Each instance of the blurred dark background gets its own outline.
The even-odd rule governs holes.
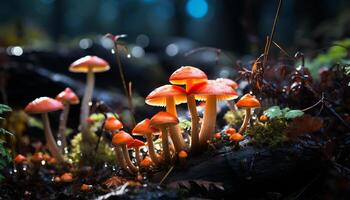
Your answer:
[[[84,91],[85,75],[68,73],[68,66],[75,60],[87,54],[97,55],[107,60],[111,65],[111,71],[97,75],[95,97],[106,102],[116,109],[123,110],[126,106],[122,91],[114,55],[111,53],[112,45],[111,41],[103,37],[106,33],[129,35],[120,41],[128,49],[121,56],[127,80],[133,83],[135,99],[139,99],[139,107],[143,106],[143,98],[156,87],[167,83],[167,78],[174,70],[182,65],[194,65],[208,73],[209,78],[228,77],[235,79],[237,72],[234,62],[238,60],[249,61],[253,60],[263,52],[266,38],[270,33],[278,2],[277,0],[242,0],[238,1],[192,0],[88,0],[84,1],[72,0],[38,0],[34,1],[13,0],[0,2],[0,76],[1,96],[0,101],[20,108],[33,99],[39,96],[54,96],[67,86],[73,88],[81,96]],[[350,33],[350,0],[284,0],[282,6],[274,40],[289,52],[315,50],[329,46],[332,41],[348,37]],[[203,51],[184,57],[185,53],[197,48],[210,46],[222,49],[231,57],[218,55],[216,51]]]

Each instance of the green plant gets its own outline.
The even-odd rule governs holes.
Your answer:
[[[304,115],[304,112],[300,110],[294,109],[296,110],[291,110],[291,109],[287,107],[282,109],[278,106],[273,106],[264,111],[264,114],[270,118],[268,119],[281,118],[291,119]]]
[[[243,110],[237,110],[235,111],[230,111],[226,112],[224,116],[224,120],[230,125],[234,127],[238,127],[243,123],[243,119],[245,114],[245,111]]]
[[[10,154],[6,148],[5,149],[5,145],[4,147],[5,141],[0,139],[0,171],[2,171],[11,161],[12,160]],[[0,115],[4,114],[3,113],[12,111],[12,110],[9,106],[2,104],[0,104]],[[3,135],[7,134],[12,135],[12,133],[11,133],[5,129],[0,127],[0,135]],[[4,178],[4,177],[1,173],[0,175],[0,180],[1,182]],[[5,119],[2,117],[0,117],[0,120]]]

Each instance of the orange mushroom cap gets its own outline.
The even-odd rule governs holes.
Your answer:
[[[87,73],[89,70],[90,67],[94,73],[108,71],[110,68],[109,64],[103,59],[96,56],[86,56],[77,60],[70,65],[69,70],[69,71],[74,72]]]
[[[148,105],[157,106],[166,106],[166,101],[167,97],[174,97],[175,105],[187,102],[186,93],[185,89],[182,88],[178,86],[172,85],[165,85],[160,87],[159,87],[154,90],[147,96],[145,101]]]
[[[188,155],[186,151],[182,150],[178,153],[178,157],[181,159],[184,159],[188,157]]]
[[[146,168],[150,167],[153,163],[153,162],[149,156],[147,156],[141,161],[140,165],[141,167]]]
[[[145,145],[146,144],[142,141],[137,139],[133,139],[135,140],[131,143],[129,143],[127,147],[130,148],[135,148],[140,147]]]
[[[190,88],[188,93],[190,94],[194,94],[195,95],[197,99],[205,100],[207,96],[216,96],[217,100],[217,101],[221,101],[234,99],[238,97],[236,91],[232,88],[224,83],[212,80],[209,80],[204,82],[198,83],[194,85]]]
[[[189,66],[182,66],[174,72],[173,73],[170,77],[169,79],[170,83],[179,85],[183,85],[186,84],[187,81],[191,79],[192,83],[197,83],[202,82],[208,79],[206,74],[201,70],[195,67]]]
[[[132,143],[134,140],[132,136],[124,131],[119,131],[118,133],[114,135],[112,139],[112,143],[116,145],[121,145],[125,144],[126,145]]]
[[[144,136],[142,135],[153,133],[157,131],[155,128],[151,127],[150,122],[151,124],[151,120],[147,118],[137,124],[136,125],[132,131],[133,135],[139,135]]]
[[[21,154],[19,154],[15,157],[14,161],[17,165],[18,164],[22,163],[27,160],[27,158]]]
[[[238,142],[239,141],[243,140],[244,138],[241,134],[237,133],[233,133],[235,134],[231,134],[230,139],[232,141]]]
[[[225,133],[229,135],[234,134],[237,132],[235,128],[229,128],[225,130]]]
[[[31,161],[37,163],[41,162],[43,159],[44,161],[43,154],[42,152],[38,152],[34,154],[33,154],[31,158]]]
[[[62,174],[60,178],[62,182],[72,182],[73,178],[73,177],[72,173],[64,173],[63,176]]]
[[[77,95],[68,87],[66,89],[57,95],[55,99],[62,102],[68,102],[70,104],[78,104],[80,101]]]
[[[241,98],[236,104],[237,107],[248,108],[257,108],[261,107],[259,100],[257,99],[253,96],[248,93],[241,97]]]
[[[108,130],[109,131],[114,131],[120,129],[124,128],[123,127],[123,124],[117,119],[113,116],[111,116],[107,118],[104,125],[104,129]]]
[[[238,84],[234,81],[230,79],[226,78],[217,78],[216,81],[221,82],[233,88],[233,89],[237,89],[238,88]]]
[[[25,112],[30,113],[45,113],[63,109],[64,107],[64,106],[61,102],[56,100],[52,98],[46,97],[42,97],[38,98],[28,104],[25,109]]]
[[[178,118],[172,114],[167,112],[161,111],[159,112],[151,118],[151,126],[157,127],[168,126],[172,126],[178,124],[179,122]]]

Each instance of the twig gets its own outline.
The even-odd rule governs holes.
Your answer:
[[[324,101],[324,93],[322,93],[322,96],[320,100],[311,106],[306,108],[302,110],[304,112],[311,109],[315,107],[319,104],[322,103],[323,105]]]
[[[174,168],[174,166],[171,166],[171,167],[161,180],[159,183],[160,186],[169,175],[172,171]]]

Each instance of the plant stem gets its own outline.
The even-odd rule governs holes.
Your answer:
[[[86,87],[82,102],[81,107],[80,121],[82,136],[83,141],[88,141],[90,137],[89,126],[87,120],[89,116],[89,104],[92,98],[94,86],[94,74],[92,70],[92,68],[89,68],[87,75]]]
[[[60,151],[52,134],[52,133],[49,120],[48,115],[47,113],[42,113],[42,118],[44,125],[44,129],[46,141],[46,143],[50,152],[55,159],[59,162],[64,162],[64,158],[63,157],[60,153]]]
[[[65,153],[65,149],[67,146],[66,133],[65,135],[66,130],[66,126],[69,113],[70,108],[70,104],[67,102],[64,103],[64,108],[62,112],[61,113],[60,117],[59,130],[59,137],[61,141],[61,147],[60,145],[61,152]]]
[[[184,149],[184,140],[182,136],[181,131],[178,125],[173,126],[169,127],[170,135],[175,147],[175,151],[178,152],[179,152]],[[167,97],[166,102],[166,110],[167,112],[172,114],[177,117],[176,105],[175,104],[174,97],[170,96],[172,97]]]
[[[137,167],[134,165],[130,159],[129,153],[128,152],[127,145],[125,144],[121,146],[124,156],[124,158],[126,162],[126,163],[129,168],[133,173],[137,173],[139,171]]]
[[[199,136],[201,149],[202,148],[206,146],[208,140],[210,140],[213,136],[215,132],[216,118],[217,107],[216,106],[217,101],[215,96],[210,95],[210,96],[207,97],[206,102],[204,114],[203,118],[203,122],[201,128]]]
[[[246,114],[243,122],[241,126],[241,128],[240,128],[238,133],[242,135],[243,135],[243,134],[247,128],[248,125],[251,117],[251,108],[246,108]]]

